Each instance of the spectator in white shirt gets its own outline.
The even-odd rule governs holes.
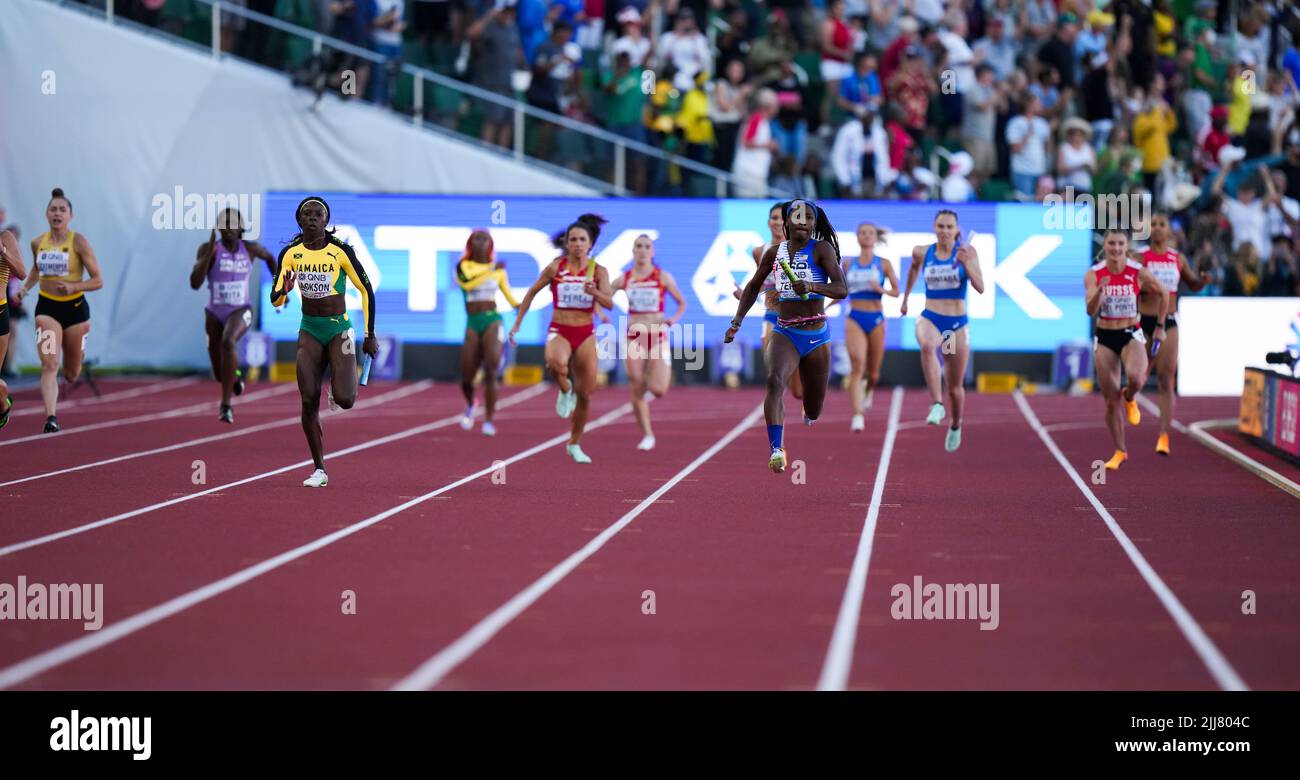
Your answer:
[[[889,164],[889,152],[888,137],[880,120],[873,112],[868,110],[860,119],[856,118],[846,122],[837,133],[830,154],[830,160],[842,198],[867,197],[875,194],[864,187],[865,169],[870,164],[873,179],[878,186],[885,186],[893,177]]]
[[[1236,198],[1223,193],[1224,182],[1228,172],[1239,163],[1233,161],[1222,166],[1212,185],[1211,191],[1212,195],[1223,195],[1221,210],[1232,226],[1232,248],[1234,252],[1244,244],[1252,244],[1259,255],[1267,256],[1271,248],[1271,243],[1267,234],[1267,220],[1266,203],[1258,197],[1256,183],[1249,178],[1237,185]]]
[[[643,34],[644,28],[642,17],[639,11],[633,6],[627,6],[618,13],[616,19],[624,33],[614,41],[610,48],[609,55],[611,63],[617,60],[618,54],[622,52],[628,53],[631,66],[635,69],[645,65],[653,49],[652,42]]]
[[[1022,195],[1032,197],[1036,190],[1037,179],[1046,173],[1051,133],[1049,123],[1039,115],[1041,105],[1039,99],[1030,94],[1025,100],[1022,114],[1013,118],[1007,123],[1005,135],[1011,154],[1011,176],[1014,189]]]
[[[696,77],[700,72],[711,73],[713,65],[711,48],[707,39],[698,29],[694,13],[690,8],[684,7],[676,15],[673,29],[660,37],[657,48],[657,57],[661,64],[666,61],[672,62],[676,69],[673,85],[683,93],[690,91],[694,86]]]
[[[949,160],[948,175],[942,180],[941,189],[941,198],[944,202],[955,203],[967,202],[975,199],[976,194],[975,189],[968,178],[973,169],[974,163],[972,156],[965,151],[954,153]]]

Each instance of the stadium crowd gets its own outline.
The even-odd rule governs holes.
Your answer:
[[[411,111],[410,86],[394,68],[401,61],[420,65],[502,96],[731,173],[730,195],[962,201],[1041,201],[1050,197],[1139,198],[1173,214],[1182,248],[1213,280],[1206,294],[1296,294],[1300,220],[1300,50],[1300,10],[1293,0],[387,0],[238,0],[238,4],[371,50],[388,59],[388,68],[370,68],[364,60],[335,60],[329,69],[356,68],[359,97]],[[435,91],[424,103],[426,116],[508,149],[515,140],[511,106],[426,87]],[[610,145],[551,122],[530,120],[526,134],[529,155],[609,181]],[[222,48],[285,70],[302,69],[309,57],[266,26],[225,13]],[[717,195],[714,179],[646,155],[628,154],[628,190],[645,196]],[[118,0],[136,20],[206,41],[209,9],[197,0]]]

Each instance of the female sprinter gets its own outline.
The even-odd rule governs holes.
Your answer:
[[[649,236],[642,234],[635,239],[633,250],[634,266],[612,284],[611,294],[623,289],[629,301],[625,364],[631,390],[634,413],[643,433],[643,438],[637,446],[637,450],[648,451],[656,445],[650,421],[649,406],[645,398],[647,390],[659,399],[667,392],[672,368],[669,353],[668,330],[683,316],[687,305],[671,274],[654,264],[654,245]],[[671,296],[678,304],[672,317],[664,318],[664,295]]]
[[[209,241],[199,246],[189,280],[192,289],[198,290],[206,277],[211,298],[205,309],[205,327],[208,352],[214,376],[221,383],[222,395],[218,421],[233,424],[232,395],[242,395],[244,384],[237,363],[236,346],[253,321],[248,282],[254,258],[264,260],[274,276],[276,269],[276,258],[257,242],[243,240],[244,226],[241,215],[235,208],[224,210],[218,219],[221,241],[217,241],[217,229],[211,230]]]
[[[17,279],[25,279],[27,273],[16,238],[8,230],[0,230],[0,365],[4,364],[9,339],[10,321],[7,293],[9,278],[11,274]],[[7,383],[0,379],[0,430],[7,425],[13,403],[9,395]]]
[[[56,434],[60,429],[56,416],[59,352],[62,348],[64,379],[71,384],[80,376],[86,341],[90,328],[90,312],[84,293],[102,288],[100,269],[91,245],[84,236],[68,229],[73,211],[61,188],[54,188],[46,213],[49,230],[31,241],[31,248],[38,273],[29,275],[24,285],[15,296],[15,302],[21,304],[27,293],[40,281],[39,299],[35,311],[37,343],[41,361],[40,389],[47,417],[43,432]]]
[[[873,392],[879,381],[880,370],[884,355],[886,326],[881,302],[883,294],[896,297],[900,294],[898,280],[890,261],[875,254],[875,245],[885,239],[885,230],[869,222],[858,225],[857,237],[861,251],[857,261],[847,260],[843,271],[851,307],[847,312],[846,345],[851,363],[849,388],[852,411],[851,431],[862,431],[864,427],[864,408],[870,408]],[[865,404],[863,389],[864,372],[866,380]],[[883,286],[887,280],[888,290]]]
[[[977,255],[973,247],[960,245],[958,221],[955,211],[944,209],[937,213],[934,223],[936,244],[914,246],[901,308],[903,316],[908,313],[908,296],[919,274],[925,274],[926,306],[916,323],[916,338],[920,347],[921,366],[933,404],[925,422],[932,425],[941,424],[945,413],[942,389],[945,382],[951,415],[951,422],[945,441],[945,451],[952,452],[960,447],[964,396],[963,383],[970,350],[966,301],[968,284],[983,294],[984,287]],[[942,346],[945,357],[941,373],[937,351]]]
[[[1107,470],[1117,470],[1127,457],[1119,402],[1122,396],[1130,425],[1137,425],[1141,420],[1136,397],[1148,376],[1148,361],[1144,335],[1139,326],[1139,295],[1148,294],[1156,301],[1157,320],[1152,334],[1155,340],[1164,341],[1164,322],[1168,312],[1169,295],[1154,275],[1129,257],[1128,235],[1121,230],[1110,230],[1105,233],[1102,261],[1092,266],[1085,275],[1087,314],[1097,317],[1094,342],[1095,368],[1099,387],[1105,400],[1105,419],[1116,448],[1115,453],[1105,465]],[[1121,364],[1128,377],[1121,395]]]
[[[775,277],[770,275],[763,280],[761,290],[763,295],[765,309],[761,343],[762,353],[766,355],[767,342],[772,331],[778,324],[778,298]],[[773,205],[769,212],[768,225],[771,238],[768,242],[754,248],[753,257],[756,266],[760,265],[763,255],[768,249],[778,246],[785,238],[785,228],[782,215],[783,202]],[[802,400],[803,396],[801,377],[797,371],[790,375],[790,390],[796,400]],[[734,294],[739,300],[743,291],[738,286]],[[781,272],[778,267],[774,273]]]
[[[1169,295],[1168,316],[1164,320],[1165,340],[1160,350],[1150,357],[1157,372],[1160,416],[1160,432],[1156,447],[1157,454],[1169,456],[1169,428],[1173,414],[1179,343],[1177,315],[1177,295],[1180,281],[1185,282],[1192,293],[1200,290],[1209,282],[1210,276],[1204,271],[1197,275],[1191,268],[1185,257],[1169,245],[1172,234],[1167,213],[1157,212],[1152,216],[1148,249],[1142,255],[1142,264],[1161,284]],[[1144,334],[1153,347],[1159,301],[1156,296],[1143,293],[1139,300],[1140,325]]]
[[[829,330],[824,312],[824,297],[843,299],[848,293],[841,273],[839,248],[835,232],[824,211],[810,201],[800,199],[783,204],[782,215],[788,239],[764,251],[757,273],[745,285],[735,316],[723,340],[732,342],[744,317],[755,302],[764,282],[776,267],[779,302],[779,320],[765,348],[765,359],[769,372],[764,410],[771,449],[768,465],[773,472],[782,473],[788,463],[783,445],[784,391],[790,376],[797,371],[803,378],[803,407],[805,424],[811,425],[820,415],[825,398],[831,360]]]
[[[519,303],[514,297],[507,278],[503,263],[494,261],[494,243],[489,231],[481,228],[473,231],[467,241],[465,253],[456,267],[456,282],[464,292],[467,317],[467,325],[460,357],[462,379],[460,384],[468,406],[460,422],[461,429],[469,431],[473,428],[474,396],[474,379],[481,365],[484,377],[485,416],[481,432],[486,436],[494,436],[496,432],[493,419],[497,397],[497,376],[502,354],[502,316],[497,310],[496,297],[498,289],[512,306],[518,308]]]
[[[277,307],[286,304],[288,292],[297,286],[302,301],[302,320],[298,339],[297,379],[302,401],[301,420],[315,467],[303,486],[319,488],[327,486],[319,412],[322,378],[327,365],[332,372],[331,387],[334,404],[344,409],[352,408],[357,395],[357,366],[354,341],[345,301],[345,277],[360,291],[365,331],[363,351],[374,359],[379,350],[374,334],[375,300],[369,279],[350,246],[335,238],[326,228],[330,220],[330,209],[320,197],[309,197],[301,201],[294,215],[301,230],[280,253],[276,280],[271,293],[270,302]]]
[[[562,244],[566,253],[548,265],[528,291],[519,308],[515,323],[510,332],[511,344],[515,343],[516,334],[537,293],[550,284],[554,310],[545,345],[546,365],[560,388],[557,398],[556,411],[562,419],[572,417],[571,437],[565,451],[576,463],[587,464],[593,462],[580,448],[580,440],[589,413],[591,393],[597,382],[598,360],[594,335],[594,311],[596,303],[608,309],[613,306],[608,274],[590,255],[606,219],[593,214],[583,214],[557,237],[557,245]]]

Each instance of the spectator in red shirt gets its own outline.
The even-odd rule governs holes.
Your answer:
[[[1224,147],[1230,145],[1231,139],[1227,129],[1228,116],[1229,112],[1227,106],[1220,105],[1213,108],[1210,113],[1211,119],[1211,124],[1202,130],[1202,138],[1198,139],[1199,161],[1206,173],[1213,174],[1219,170],[1219,151]]]
[[[930,76],[925,69],[918,46],[912,46],[904,51],[903,65],[891,75],[889,92],[890,98],[898,103],[904,111],[903,125],[915,141],[919,142],[924,133],[929,102],[930,94],[934,90]]]

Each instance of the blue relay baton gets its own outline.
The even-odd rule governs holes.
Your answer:
[[[367,386],[373,360],[372,356],[366,353],[361,376],[359,382],[361,386]]]

